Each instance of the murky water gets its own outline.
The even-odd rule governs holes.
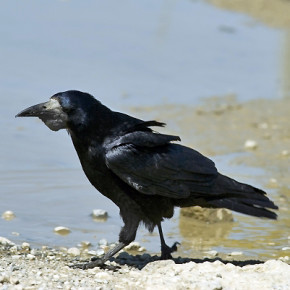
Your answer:
[[[122,223],[118,215],[118,210],[112,203],[97,192],[87,181],[81,169],[69,137],[65,132],[52,133],[40,121],[33,119],[14,120],[14,115],[27,106],[43,101],[56,92],[71,89],[88,91],[112,108],[128,112],[134,107],[138,106],[171,104],[191,106],[199,104],[202,99],[214,95],[235,94],[239,101],[245,102],[257,98],[278,98],[284,95],[279,76],[284,69],[279,67],[284,31],[267,27],[248,16],[218,9],[201,1],[153,1],[90,1],[86,3],[68,1],[26,2],[7,1],[2,4],[0,12],[0,34],[1,38],[0,53],[0,102],[1,149],[0,154],[0,214],[6,210],[13,210],[17,217],[10,222],[0,219],[0,235],[16,241],[27,241],[35,245],[72,246],[86,239],[94,243],[103,237],[112,242],[116,240]],[[164,223],[168,242],[181,241],[180,253],[193,257],[196,250],[215,248],[220,252],[243,251],[249,256],[262,255],[271,256],[272,242],[279,248],[286,245],[287,229],[277,227],[275,222],[239,217],[232,225],[206,226],[190,221],[179,220],[178,210],[173,219]],[[255,184],[257,176],[263,175],[264,169],[231,164],[232,154],[217,157],[221,171]],[[157,234],[150,235],[141,227],[136,238],[151,252],[159,252],[159,239]],[[89,215],[95,207],[105,209],[110,213],[106,223],[95,223]],[[53,228],[60,225],[69,227],[73,232],[64,237],[53,234]],[[160,114],[157,119],[167,121],[171,131],[179,135],[182,131],[175,120],[164,120]],[[275,231],[286,232],[280,241],[270,235]],[[147,118],[159,115],[147,110]],[[194,144],[194,140],[189,136],[183,136],[185,140]],[[135,115],[144,117],[144,112],[135,111]],[[275,197],[276,191],[272,189],[271,193]]]

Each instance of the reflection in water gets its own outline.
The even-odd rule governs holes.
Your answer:
[[[235,223],[230,222],[210,224],[202,221],[198,221],[192,218],[180,215],[179,222],[179,228],[181,237],[183,238],[182,242],[182,246],[185,251],[195,250],[198,251],[205,251],[210,249],[213,247],[217,247],[223,244],[227,238],[231,231]]]

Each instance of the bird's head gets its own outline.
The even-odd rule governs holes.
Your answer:
[[[94,97],[89,94],[78,91],[65,91],[67,92],[58,93],[52,96],[49,101],[32,106],[22,111],[15,116],[18,117],[37,117],[43,121],[51,130],[56,131],[63,129],[71,129],[72,126],[78,126],[82,127],[89,123],[88,117],[91,111],[94,110],[97,104],[101,105]]]

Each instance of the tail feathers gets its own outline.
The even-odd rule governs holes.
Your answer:
[[[251,204],[247,204],[238,199],[233,198],[229,198],[227,199],[223,199],[208,201],[208,203],[215,207],[223,207],[234,211],[253,216],[259,217],[263,217],[271,219],[277,219],[277,214],[263,207],[261,207]]]
[[[271,219],[277,219],[277,214],[268,209],[278,209],[278,207],[266,196],[266,192],[263,191],[250,185],[238,182],[226,176],[220,174],[218,177],[215,190],[218,195],[214,198],[212,200],[208,200],[208,203],[215,207],[223,207],[245,214],[259,217],[263,217]]]

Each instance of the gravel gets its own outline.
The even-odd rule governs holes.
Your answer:
[[[31,249],[27,243],[21,246],[16,245],[3,237],[0,246],[0,289],[156,289],[258,289],[290,289],[290,265],[280,260],[269,260],[265,262],[249,260],[243,261],[225,261],[219,258],[194,260],[186,258],[177,258],[173,260],[160,261],[157,256],[152,256],[146,253],[137,255],[131,255],[126,252],[122,252],[118,256],[107,263],[104,269],[96,268],[87,270],[75,269],[68,267],[76,263],[81,263],[90,259],[87,249],[77,248],[66,249],[66,248],[53,249],[44,246],[40,249]]]

